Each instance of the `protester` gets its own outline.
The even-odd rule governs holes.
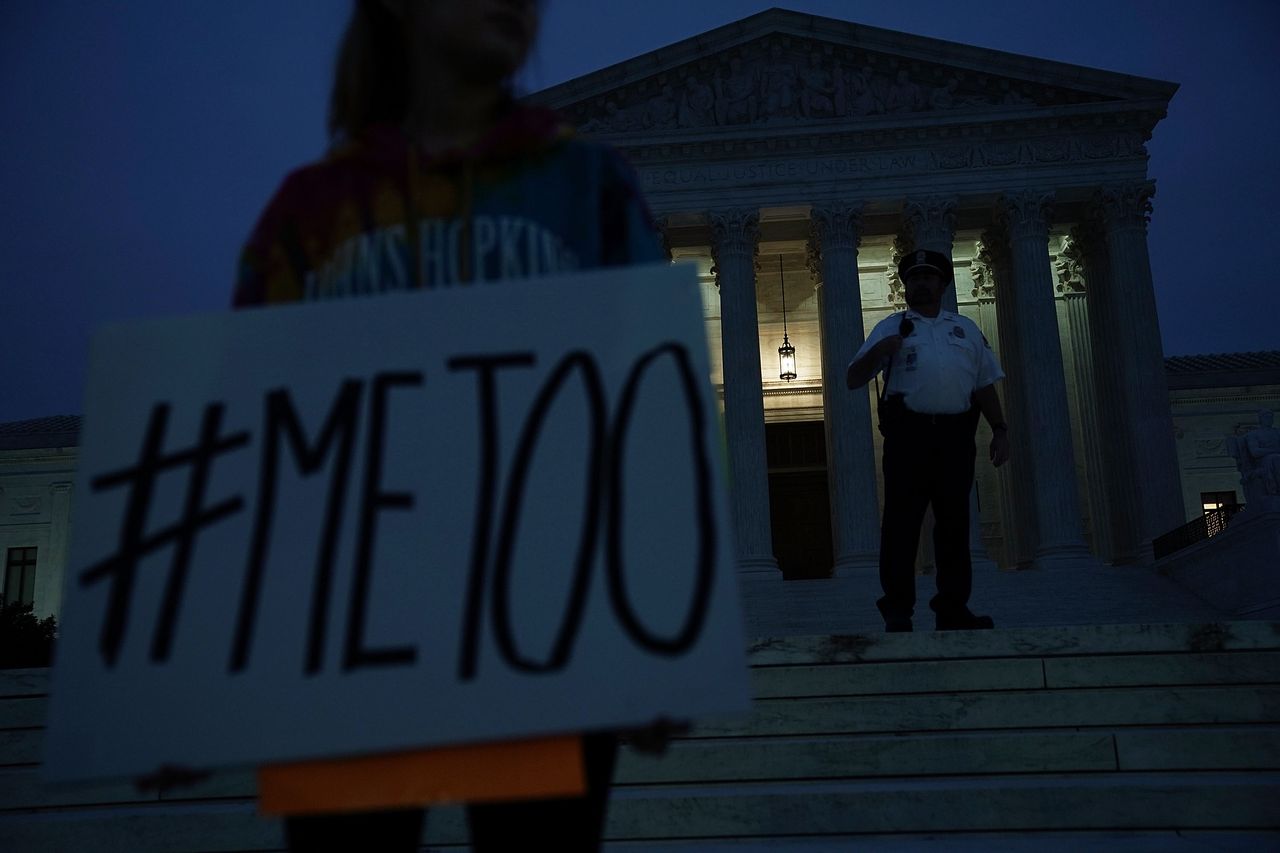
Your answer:
[[[572,270],[666,260],[629,167],[614,150],[579,139],[550,111],[520,105],[513,97],[511,81],[533,47],[540,5],[533,0],[357,0],[343,40],[330,102],[331,151],[327,159],[291,173],[266,207],[243,253],[233,301],[236,307],[359,296],[421,288],[475,286]],[[561,851],[599,849],[617,738],[598,734],[583,738],[588,788],[586,797],[470,806],[473,850],[551,849]],[[285,821],[289,850],[417,850],[422,827],[421,809],[373,814],[299,817]],[[343,346],[359,345],[355,329]]]

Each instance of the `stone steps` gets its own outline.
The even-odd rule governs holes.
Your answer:
[[[1176,780],[1165,774],[1057,774],[1048,776],[784,783],[775,782],[722,785],[623,787],[613,793],[608,832],[610,844],[628,842],[629,849],[663,849],[669,842],[699,839],[761,843],[780,838],[845,837],[898,833],[933,834],[1049,832],[1247,831],[1256,838],[1280,828],[1274,805],[1280,773],[1214,773],[1184,774]],[[228,801],[188,801],[13,815],[0,822],[0,838],[9,850],[182,851],[280,849],[279,824],[256,817],[251,799]],[[460,808],[434,808],[427,822],[425,843],[442,848],[465,846],[465,825]]]
[[[1142,729],[1119,732],[1070,731],[988,732],[938,735],[805,738],[780,738],[679,743],[662,758],[627,753],[616,774],[617,785],[670,784],[700,778],[709,782],[939,775],[1188,770],[1265,770],[1280,767],[1280,725],[1260,731],[1254,727]]]
[[[609,842],[604,847],[610,853],[779,853],[784,850],[802,853],[919,853],[1080,853],[1232,853],[1258,853],[1274,849],[1277,839],[1274,833],[1238,831],[1145,831],[1081,832],[958,833],[932,834],[909,833],[778,837],[767,840],[736,840],[705,839],[658,842]]]
[[[1280,772],[1242,772],[1097,774],[1065,774],[903,779],[741,783],[618,790],[612,803],[609,826],[611,839],[758,837],[812,833],[818,828],[827,833],[957,832],[962,831],[1145,829],[1168,827],[1199,829],[1280,828],[1280,809],[1275,808]]]
[[[751,644],[750,658],[757,701],[747,717],[703,720],[660,757],[622,751],[606,830],[609,851],[894,850],[1245,850],[1280,849],[1280,654],[1280,623],[1242,622],[1229,624],[1053,627],[967,632],[767,638]],[[139,795],[126,783],[47,786],[38,777],[48,674],[33,670],[0,673],[0,850],[82,849],[134,851],[269,850],[282,847],[279,823],[254,814],[254,774],[231,771],[166,797]],[[466,847],[465,821],[458,806],[432,809],[424,840],[433,850]]]

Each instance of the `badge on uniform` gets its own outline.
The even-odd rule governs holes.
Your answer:
[[[908,371],[916,370],[918,366],[917,362],[918,354],[916,350],[913,348],[906,352],[904,362],[904,369]]]
[[[960,339],[964,339],[966,335],[964,328],[958,325],[952,327],[952,335]]]

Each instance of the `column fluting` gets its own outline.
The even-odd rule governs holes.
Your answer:
[[[745,573],[778,576],[778,566],[772,548],[759,335],[756,301],[755,263],[759,238],[757,209],[739,208],[712,212],[709,216],[712,233],[712,257],[721,299],[722,337],[726,438],[730,473],[730,492],[740,571]]]

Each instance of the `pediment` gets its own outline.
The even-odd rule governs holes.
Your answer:
[[[537,93],[530,100],[558,108],[585,133],[643,135],[792,124],[885,122],[926,116],[933,120],[969,114],[1025,113],[1125,101],[1140,102],[1160,113],[1177,87],[1172,84],[879,29],[777,9],[771,10]]]

